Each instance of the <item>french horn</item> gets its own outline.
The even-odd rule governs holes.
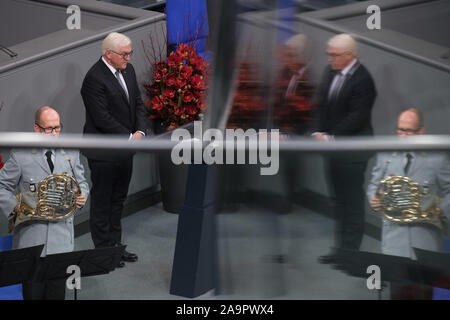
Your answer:
[[[18,225],[24,222],[32,220],[51,221],[55,222],[67,219],[75,213],[76,209],[76,199],[81,193],[80,188],[75,176],[70,160],[68,159],[73,175],[71,176],[66,173],[50,175],[39,182],[37,188],[37,198],[36,207],[32,207],[24,201],[22,194],[17,194],[18,203],[13,212],[14,216],[11,220],[10,231]]]
[[[381,180],[379,188],[383,200],[382,211],[383,216],[389,221],[401,224],[420,223],[429,224],[439,228],[445,233],[447,232],[447,222],[443,213],[439,206],[439,199],[437,196],[427,209],[422,209],[422,196],[427,194],[427,188],[423,187],[422,190],[418,183],[408,177],[391,175]]]

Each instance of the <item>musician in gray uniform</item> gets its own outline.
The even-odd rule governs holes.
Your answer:
[[[12,150],[9,158],[0,172],[0,212],[9,219],[15,219],[13,212],[18,204],[16,193],[21,193],[23,201],[32,208],[36,208],[38,183],[50,175],[66,173],[70,175],[74,174],[81,192],[76,199],[76,208],[82,208],[86,202],[89,191],[88,184],[84,176],[84,169],[79,159],[79,152],[74,150],[52,149],[26,149],[22,150]],[[52,221],[32,220],[26,221],[16,226],[13,231],[13,249],[29,247],[44,244],[42,255],[53,254],[73,251],[74,245],[74,236],[73,215],[66,219],[59,221]],[[59,115],[54,109],[47,105],[38,109],[35,116],[34,132],[58,137],[62,128]],[[53,286],[54,283],[24,284],[23,289],[25,299],[64,299],[65,293],[65,281],[60,282]]]
[[[382,250],[384,254],[407,257],[416,259],[413,247],[434,251],[443,251],[443,235],[449,230],[444,221],[450,217],[450,163],[446,154],[438,152],[408,151],[400,152],[394,152],[378,153],[377,159],[367,191],[367,195],[372,209],[379,213],[382,218]],[[415,223],[400,223],[389,219],[382,214],[384,201],[380,189],[380,182],[391,175],[396,176],[407,177],[418,183],[421,197],[420,206],[422,210],[430,210],[430,208],[441,208],[441,219],[428,219]],[[400,114],[398,118],[397,129],[398,136],[405,137],[424,134],[425,132],[422,113],[416,109],[408,109]]]

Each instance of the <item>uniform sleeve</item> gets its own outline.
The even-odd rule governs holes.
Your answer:
[[[447,218],[450,220],[450,162],[447,156],[444,160],[443,164],[438,170],[438,183],[441,195],[441,201],[440,206]]]
[[[74,161],[74,172],[79,185],[81,190],[81,193],[85,195],[87,199],[89,193],[89,186],[86,178],[85,177],[84,170],[84,166],[81,164],[79,154],[77,151],[73,157]]]
[[[21,173],[21,168],[16,159],[14,152],[11,152],[10,157],[3,167],[0,171],[0,210],[3,215],[8,218],[11,213],[18,203],[16,196],[16,190],[19,183],[22,172]]]
[[[382,176],[386,168],[386,161],[382,160],[385,158],[380,154],[377,154],[376,159],[376,163],[372,170],[370,181],[369,181],[366,194],[369,200],[374,196],[378,188],[379,184],[379,183],[383,177]]]

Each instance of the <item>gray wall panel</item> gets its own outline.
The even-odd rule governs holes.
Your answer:
[[[66,29],[66,21],[69,16],[66,12],[67,6],[53,6],[48,4],[22,0],[2,0],[0,6],[0,34],[1,44],[8,47],[23,42],[60,30]],[[81,10],[81,25],[83,29],[98,30],[129,20],[113,16],[103,15]],[[78,4],[75,0],[73,4]]]

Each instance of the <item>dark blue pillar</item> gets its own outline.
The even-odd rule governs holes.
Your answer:
[[[179,216],[172,274],[170,293],[176,295],[192,298],[203,294],[215,288],[216,284],[217,247],[215,212],[216,208],[216,167],[204,164],[198,164],[196,165],[190,165],[189,170],[186,191],[185,201]]]

